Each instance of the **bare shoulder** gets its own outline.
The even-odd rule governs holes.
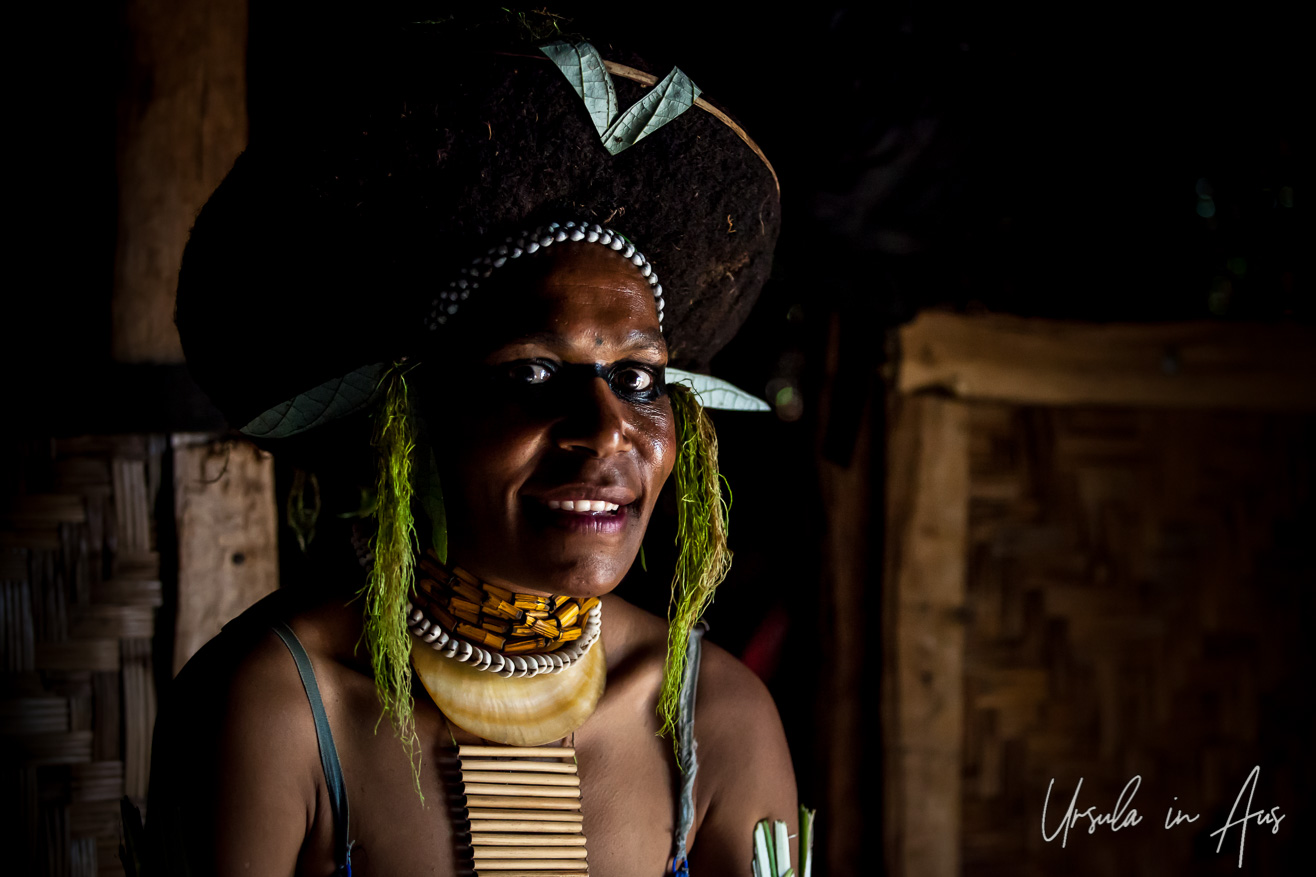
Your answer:
[[[765,684],[750,670],[722,647],[705,639],[702,651],[694,724],[699,766],[695,784],[696,808],[695,825],[689,847],[692,872],[749,877],[752,835],[755,824],[765,818],[784,820],[795,831],[797,820],[796,787],[792,762],[777,708]],[[614,598],[607,605],[606,616],[613,629],[613,643],[609,643],[609,688],[613,687],[613,659],[623,672],[621,687],[643,678],[636,691],[652,711],[661,679],[668,629],[666,621]]]
[[[297,719],[304,714],[312,731],[304,689],[291,651],[274,632],[274,621],[289,623],[301,634],[297,637],[314,655],[317,624],[308,624],[294,612],[271,612],[258,605],[234,621],[192,657],[170,686],[162,704],[162,719],[173,732],[181,733],[192,743],[184,748],[195,751],[197,743],[208,742],[225,747],[248,745],[247,734],[233,734],[237,730],[257,735],[277,727],[296,736]],[[164,746],[166,752],[178,747]]]
[[[696,705],[696,724],[702,771],[706,769],[722,783],[723,788],[743,786],[752,776],[795,787],[792,763],[777,707],[764,683],[746,666],[720,646],[706,641],[703,648]]]
[[[777,707],[763,682],[739,660],[714,643],[705,643],[700,671],[695,724],[699,763],[696,788],[699,815],[696,834],[690,848],[692,872],[748,875],[753,828],[760,819],[778,819],[787,822],[794,834],[797,820],[796,786],[791,758]]]
[[[147,828],[156,848],[174,864],[185,862],[196,873],[289,874],[295,868],[303,842],[315,829],[317,806],[322,790],[314,725],[304,689],[290,650],[274,633],[263,612],[255,611],[237,620],[201,650],[181,672],[164,697],[154,739]],[[293,626],[310,645],[318,641],[316,622],[294,617]]]
[[[724,772],[728,778],[743,774],[749,765],[780,780],[793,780],[793,771],[780,718],[772,697],[761,680],[732,654],[705,638],[698,681],[695,724],[701,763],[701,776]],[[606,598],[608,624],[605,628],[610,668],[614,661],[646,678],[645,695],[656,696],[666,654],[668,628],[667,621],[616,598]]]

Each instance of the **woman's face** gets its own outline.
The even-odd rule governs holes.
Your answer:
[[[438,456],[449,523],[449,560],[489,582],[510,589],[548,594],[597,595],[614,589],[635,559],[659,492],[674,465],[674,422],[662,372],[668,358],[650,285],[629,261],[602,245],[565,243],[506,267],[466,305],[452,327],[458,336],[437,377],[440,397],[428,399],[425,413]]]

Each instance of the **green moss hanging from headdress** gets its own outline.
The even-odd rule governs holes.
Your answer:
[[[410,417],[407,384],[403,368],[397,365],[385,378],[384,398],[377,412],[373,441],[379,461],[376,489],[376,533],[372,542],[373,563],[366,586],[361,593],[365,601],[365,622],[363,637],[369,650],[377,694],[412,762],[418,792],[420,760],[419,743],[414,724],[414,701],[411,693],[410,636],[406,626],[406,607],[413,581],[417,541],[412,510],[413,487],[412,472],[416,433]]]
[[[712,423],[693,391],[681,384],[671,384],[670,396],[677,427],[678,451],[674,473],[678,500],[677,542],[678,555],[668,616],[669,624],[667,655],[658,709],[662,723],[662,734],[675,737],[681,686],[684,677],[690,631],[712,601],[716,589],[729,571],[732,555],[727,545],[729,503],[722,493],[723,481],[718,468],[716,434]]]

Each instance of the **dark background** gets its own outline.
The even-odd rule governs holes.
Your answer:
[[[1094,320],[1243,319],[1311,321],[1315,311],[1300,189],[1310,169],[1303,30],[1290,6],[1251,3],[1226,10],[928,2],[846,6],[807,4],[782,14],[678,2],[590,15],[589,4],[560,3],[554,7],[638,48],[658,66],[678,60],[707,93],[731,107],[772,160],[783,183],[785,222],[774,280],[740,342],[723,356],[719,370],[759,390],[772,378],[809,374],[828,313],[844,312],[846,329],[874,334],[929,306]],[[115,233],[115,114],[128,42],[118,4],[79,2],[21,9],[8,30],[22,62],[11,95],[10,243],[15,275],[6,286],[5,346],[27,421],[162,428],[209,416],[172,371],[109,365],[109,294]],[[277,127],[308,89],[328,86],[319,71],[350,61],[353,37],[362,27],[443,16],[446,4],[275,4],[256,1],[252,7],[248,67],[252,133]],[[95,381],[152,391],[111,397],[80,390]],[[166,393],[179,403],[162,410],[151,393]]]
[[[797,756],[803,800],[821,796],[808,753],[818,742],[816,716],[792,653],[826,654],[826,636],[812,607],[823,525],[816,461],[849,462],[858,436],[860,403],[881,386],[889,330],[926,307],[1096,321],[1234,320],[1311,323],[1315,315],[1305,186],[1310,173],[1310,47],[1294,5],[1241,4],[1224,11],[1109,5],[926,2],[866,5],[802,4],[786,12],[675,1],[661,6],[612,4],[597,18],[577,3],[554,8],[593,21],[661,66],[677,60],[706,93],[732,109],[772,161],[782,182],[785,221],[772,281],[739,338],[715,361],[715,372],[774,402],[776,416],[719,415],[725,470],[734,491],[733,542],[739,558],[713,612],[713,639],[746,657],[772,682]],[[120,3],[74,2],[13,12],[8,43],[22,53],[10,85],[10,277],[3,294],[4,372],[10,382],[9,429],[34,435],[215,429],[224,425],[178,365],[126,365],[110,360],[110,301],[116,228],[116,115],[128,42]],[[278,4],[254,0],[248,56],[249,108],[252,134],[284,124],[303,91],[327,86],[314,72],[347,60],[358,28],[443,15],[445,4]],[[818,405],[828,345],[840,352],[826,422]],[[662,590],[641,578],[627,585],[633,598],[661,609]],[[664,568],[661,548],[649,553],[650,568]]]

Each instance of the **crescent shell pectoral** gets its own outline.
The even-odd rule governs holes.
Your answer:
[[[453,724],[484,739],[515,746],[539,746],[558,740],[574,732],[595,710],[604,690],[606,678],[606,661],[602,644],[599,640],[576,662],[557,673],[508,677],[483,671],[437,652],[427,644],[413,642],[411,661],[418,677],[436,705]]]

